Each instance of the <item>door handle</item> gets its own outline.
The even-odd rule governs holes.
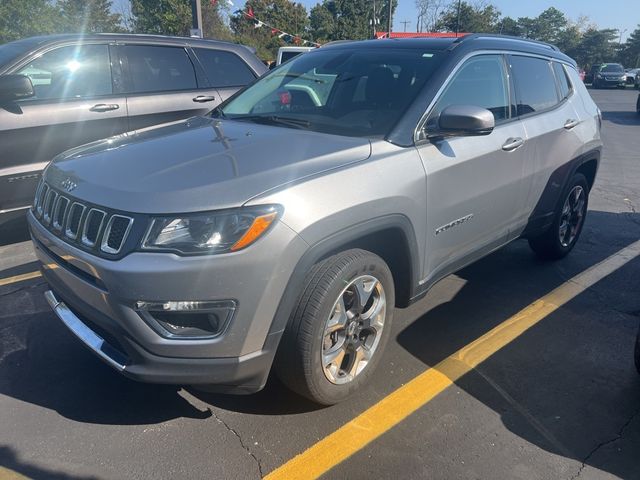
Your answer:
[[[577,120],[573,119],[569,119],[565,122],[564,127],[565,129],[569,130],[573,128],[579,124],[580,122]]]
[[[119,105],[117,104],[97,104],[90,108],[90,111],[95,112],[105,112],[119,109]]]
[[[512,151],[518,148],[524,144],[524,140],[522,138],[518,137],[515,138],[511,137],[506,140],[502,147],[502,150],[507,151]]]
[[[200,95],[192,99],[194,101],[192,102],[202,103],[209,102],[215,100],[215,98],[214,96],[210,96]]]

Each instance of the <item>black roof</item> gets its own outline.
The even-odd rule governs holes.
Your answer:
[[[542,55],[557,59],[575,65],[575,61],[561,52],[556,46],[546,43],[519,37],[491,34],[470,34],[465,36],[455,37],[444,37],[430,38],[426,37],[381,39],[371,40],[338,42],[327,44],[321,48],[374,48],[378,49],[395,48],[443,50],[455,51],[459,53],[465,53],[476,50],[505,50]]]

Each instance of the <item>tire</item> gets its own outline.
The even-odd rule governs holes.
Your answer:
[[[576,172],[570,180],[561,197],[556,210],[554,221],[550,228],[539,236],[530,238],[529,245],[540,258],[551,260],[556,260],[565,257],[574,247],[581,233],[587,213],[589,188],[585,176]]]
[[[292,313],[277,354],[275,364],[276,374],[290,389],[321,405],[331,405],[342,401],[362,388],[373,373],[383,353],[390,334],[395,300],[393,277],[387,265],[379,256],[365,250],[353,249],[339,253],[320,262],[311,269],[305,280],[303,290]],[[365,306],[360,305],[366,299]]]

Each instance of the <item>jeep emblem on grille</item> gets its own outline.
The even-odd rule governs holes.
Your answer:
[[[65,191],[70,192],[74,190],[77,186],[77,184],[70,179],[72,178],[66,178],[65,180],[61,182],[61,186]]]

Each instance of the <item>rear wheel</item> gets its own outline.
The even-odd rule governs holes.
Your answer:
[[[583,227],[587,211],[589,187],[584,175],[576,173],[571,179],[564,192],[555,214],[555,218],[551,227],[541,235],[529,239],[529,244],[536,254],[542,258],[553,260],[563,258],[571,251],[578,239]]]
[[[304,289],[284,334],[275,365],[276,373],[289,388],[317,403],[328,405],[340,402],[364,386],[379,362],[389,337],[395,299],[392,275],[384,260],[369,251],[354,249],[337,254],[315,265],[306,277]]]

